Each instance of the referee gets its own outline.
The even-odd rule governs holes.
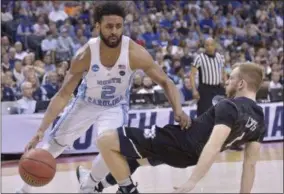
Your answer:
[[[224,95],[225,91],[223,85],[226,78],[224,70],[224,57],[219,54],[216,50],[216,43],[213,38],[209,38],[205,40],[204,46],[205,48],[205,53],[202,53],[197,56],[194,61],[191,70],[190,77],[192,85],[193,97],[198,100],[197,107],[197,116],[199,116],[212,106],[212,99],[217,95]],[[197,89],[195,82],[195,78],[198,71],[199,75],[199,85]]]

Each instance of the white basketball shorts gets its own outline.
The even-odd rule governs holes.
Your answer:
[[[64,111],[61,117],[57,122],[50,134],[50,137],[58,144],[62,146],[68,146],[72,145],[74,141],[84,134],[89,128],[92,125],[94,125],[98,136],[108,130],[114,130],[122,126],[127,124],[128,120],[128,108],[126,105],[122,105],[114,107],[109,108],[97,106],[83,100],[79,98],[75,98]]]

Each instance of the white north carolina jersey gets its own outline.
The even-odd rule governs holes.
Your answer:
[[[78,91],[78,95],[88,102],[92,103],[98,106],[107,107],[112,107],[120,105],[129,105],[129,100],[130,88],[132,84],[132,76],[134,72],[131,69],[129,63],[129,49],[130,37],[123,36],[122,38],[120,54],[114,66],[110,68],[105,67],[101,62],[100,57],[100,38],[93,38],[88,42],[91,52],[91,61],[90,68],[83,80],[80,86]]]

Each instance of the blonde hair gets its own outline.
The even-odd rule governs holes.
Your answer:
[[[233,65],[233,69],[238,68],[239,68],[239,74],[240,78],[246,81],[248,85],[248,88],[256,92],[258,91],[261,86],[263,80],[264,72],[263,68],[259,65],[255,63],[247,62],[243,62],[245,63],[235,63],[237,64]]]

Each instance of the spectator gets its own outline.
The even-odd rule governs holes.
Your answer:
[[[6,52],[8,52],[11,46],[10,47],[10,42],[7,36],[3,36],[1,39],[1,43],[2,49],[6,50]]]
[[[142,78],[144,79],[143,80],[142,82],[143,88],[137,91],[139,92],[136,93],[140,94],[143,94],[154,93],[153,86],[153,82],[150,77],[146,76]]]
[[[50,12],[48,17],[50,21],[57,23],[57,22],[61,21],[65,21],[68,17],[68,16],[64,11],[59,9],[60,8],[60,4],[58,2],[54,2],[54,10]]]
[[[82,29],[78,29],[75,37],[74,38],[74,42],[73,40],[74,44],[74,49],[73,53],[77,53],[75,52],[81,47],[87,42],[87,38],[83,35],[83,31]]]
[[[142,76],[139,74],[135,74],[133,84],[131,88],[131,92],[133,93],[137,93],[138,91],[142,89],[143,85],[142,87]]]
[[[16,42],[15,45],[16,52],[15,59],[22,60],[26,57],[24,56],[26,56],[29,54],[25,51],[23,51],[23,46],[21,42]]]
[[[38,78],[34,72],[33,73],[29,73],[29,74],[26,79],[25,81],[27,81],[31,83],[33,88],[33,92],[32,93],[33,99],[35,99],[37,101],[43,101],[48,100],[47,96],[46,95],[46,90],[41,86]]]
[[[23,96],[21,99],[17,101],[17,103],[16,107],[18,111],[18,114],[33,114],[35,111],[36,106],[36,102],[33,98],[33,88],[32,83],[28,82],[24,82],[21,86],[21,89]]]
[[[64,23],[60,28],[60,31],[63,31],[63,29],[66,29],[69,36],[73,38],[75,37],[75,29],[73,25],[71,25],[71,23],[70,19],[66,19]]]
[[[29,21],[27,17],[24,17],[20,19],[20,23],[17,28],[17,38],[16,36],[17,41],[23,42],[27,42],[26,41],[27,36],[31,35],[33,32],[33,27],[31,21]]]
[[[72,38],[69,36],[68,35],[67,30],[64,28],[62,31],[60,36],[57,41],[57,47],[56,51],[58,55],[56,56],[61,60],[67,60],[71,59],[72,53],[73,53],[74,45]]]
[[[13,75],[15,78],[17,85],[20,86],[20,84],[24,81],[24,77],[23,70],[22,61],[18,60],[15,62],[15,66],[13,70]]]
[[[1,80],[1,93],[2,91],[1,98],[1,102],[4,101],[15,101],[16,99],[16,97],[12,88],[10,87],[9,80],[7,77],[7,75],[3,74],[2,73]]]
[[[5,74],[4,79],[0,81],[5,81],[3,82],[4,86],[11,88],[14,94],[17,96],[18,92],[17,90],[17,86],[13,76],[13,73],[11,71],[7,71]]]
[[[232,64],[242,61],[251,61],[262,65],[266,73],[267,87],[271,81],[275,71],[282,73],[284,65],[283,56],[283,23],[282,12],[283,2],[268,2],[264,1],[221,3],[217,1],[189,1],[175,2],[169,1],[157,3],[153,2],[134,1],[129,8],[125,23],[125,35],[129,35],[136,43],[146,47],[159,65],[177,85],[183,85],[183,76],[191,70],[191,60],[204,51],[200,46],[208,36],[214,36],[217,41],[216,51],[226,57],[225,69],[227,76],[230,72]],[[16,81],[18,86],[26,75],[34,73],[39,80],[39,85],[43,86],[47,84],[49,73],[56,71],[58,75],[58,84],[60,88],[66,73],[66,62],[60,63],[55,67],[55,58],[59,61],[70,60],[73,54],[91,37],[100,36],[96,30],[93,15],[93,9],[95,5],[91,2],[66,2],[62,3],[50,1],[21,1],[14,4],[10,2],[2,11],[2,15],[11,12],[13,5],[13,18],[16,23],[20,20],[15,37],[5,24],[2,32],[10,37],[2,36],[1,51],[2,62],[1,69],[9,75],[8,82]],[[34,57],[21,56],[13,47],[16,41],[21,41],[25,50],[21,49],[20,53],[29,53],[30,49],[34,51]],[[20,88],[11,87],[15,92],[15,96],[21,95]],[[137,83],[142,82],[142,73],[137,78]],[[34,36],[32,25],[39,36]],[[283,75],[280,75],[280,83],[284,82]],[[7,52],[9,59],[7,64]],[[201,80],[197,76],[195,80]],[[66,29],[67,35],[63,33]],[[33,16],[37,18],[35,22]],[[51,56],[46,58],[47,54]],[[17,61],[19,59],[25,62]]]
[[[58,30],[55,23],[51,22],[50,21],[49,28],[53,38],[57,38],[58,36]]]
[[[78,41],[75,45],[74,43],[73,53],[75,53],[79,50],[78,49],[85,45],[88,41],[86,37],[85,36],[81,36],[83,37],[80,37],[79,42]]]
[[[11,66],[11,68],[14,68],[14,64],[16,60],[15,55],[16,57],[16,49],[13,47],[12,46],[9,50],[9,62]]]
[[[48,72],[48,74],[46,79],[46,83],[47,84],[43,85],[43,88],[45,89],[47,98],[50,99],[58,92],[59,88],[58,80],[58,76],[56,72]]]
[[[47,24],[45,24],[44,18],[45,17],[41,16],[38,18],[38,22],[35,24],[33,26],[34,35],[39,36],[46,36],[46,35],[49,30],[49,28]]]
[[[23,60],[23,66],[32,66],[33,65],[32,56],[28,55],[26,55]]]
[[[62,84],[63,84],[64,78],[66,74],[66,69],[62,67],[61,68],[57,68],[56,72],[58,76],[58,88],[61,88]]]
[[[4,22],[8,22],[13,20],[13,15],[8,11],[7,7],[3,6],[2,5],[1,14],[1,21]]]
[[[42,60],[38,60],[34,62],[33,69],[34,69],[37,76],[40,80],[43,78],[46,72],[45,71],[45,66],[44,62],[40,61]]]
[[[85,21],[82,19],[78,19],[78,22],[76,26],[75,27],[75,31],[78,31],[78,29],[82,29],[83,31],[83,35],[87,37],[88,38],[90,38],[92,35],[91,29],[89,25],[83,22]],[[74,35],[74,32],[73,33]]]
[[[12,70],[12,66],[9,60],[9,54],[7,53],[3,55],[2,58],[2,62],[1,67],[2,65],[2,70],[5,72],[11,70]]]
[[[57,42],[55,38],[53,37],[51,32],[50,31],[45,35],[47,35],[45,39],[41,42],[41,48],[44,53],[48,52],[49,51],[54,51],[56,50]]]
[[[190,67],[193,62],[193,60],[192,53],[190,52],[188,47],[185,47],[184,50],[184,55],[182,56],[180,61],[181,65],[184,69],[188,69],[188,67]]]
[[[272,79],[269,84],[269,90],[274,89],[278,89],[283,87],[280,82],[280,73],[278,72],[272,72],[272,76],[271,77]]]
[[[49,53],[47,53],[44,57],[43,63],[44,61],[44,66],[45,72],[47,72],[56,71],[56,67],[55,64],[52,64],[51,57]]]
[[[179,88],[181,99],[181,103],[189,105],[192,105],[196,103],[196,100],[193,99],[192,86],[191,88],[190,78],[184,78],[183,83],[184,84],[180,87]]]

